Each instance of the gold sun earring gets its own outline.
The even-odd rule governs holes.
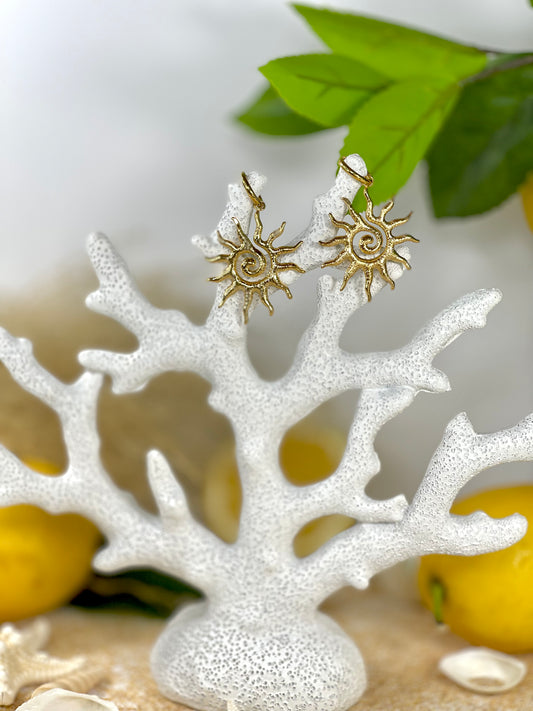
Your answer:
[[[217,233],[219,243],[229,251],[207,259],[212,262],[224,262],[228,265],[221,274],[215,277],[211,277],[210,281],[219,282],[228,278],[230,282],[222,297],[219,307],[223,306],[229,298],[239,290],[244,293],[243,315],[245,323],[247,323],[254,293],[256,293],[272,315],[274,310],[269,298],[269,289],[282,290],[289,298],[293,298],[289,288],[280,278],[280,272],[288,270],[293,270],[303,274],[304,269],[291,262],[280,262],[278,258],[293,253],[302,244],[299,242],[293,246],[285,246],[275,247],[273,243],[283,233],[286,222],[282,223],[280,227],[272,232],[265,241],[262,236],[263,228],[259,212],[266,208],[261,196],[256,195],[243,171],[242,176],[242,184],[254,207],[255,229],[251,240],[246,234],[237,218],[233,217],[239,240],[238,245]]]
[[[329,240],[319,242],[323,246],[340,246],[341,250],[336,257],[324,263],[321,267],[336,266],[348,262],[341,287],[342,292],[350,278],[360,271],[364,274],[366,296],[371,301],[371,288],[375,271],[394,289],[395,283],[388,272],[387,261],[397,262],[407,269],[411,268],[407,260],[396,252],[395,247],[407,241],[420,242],[415,237],[406,234],[396,237],[391,233],[394,228],[404,224],[409,220],[411,213],[405,217],[387,222],[386,217],[394,204],[392,199],[384,205],[378,216],[374,215],[374,206],[367,190],[373,183],[372,175],[362,176],[347,164],[345,157],[338,160],[338,166],[362,185],[366,202],[365,215],[356,213],[348,199],[342,199],[354,224],[336,218],[330,213],[330,221],[338,228],[344,230],[345,234],[336,236]]]

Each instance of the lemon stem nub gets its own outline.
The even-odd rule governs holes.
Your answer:
[[[442,607],[445,596],[445,590],[443,585],[440,580],[434,578],[430,583],[430,589],[432,604],[431,608],[436,622],[439,624],[443,624],[443,611]]]

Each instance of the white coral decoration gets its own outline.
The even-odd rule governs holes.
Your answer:
[[[151,654],[152,671],[161,691],[170,698],[202,711],[225,711],[228,705],[248,711],[341,711],[354,704],[366,688],[365,669],[357,647],[332,620],[316,609],[329,594],[348,584],[364,589],[374,574],[408,557],[429,553],[478,554],[510,546],[524,535],[527,522],[517,514],[497,521],[480,512],[464,517],[449,515],[450,505],[463,485],[481,470],[503,462],[533,458],[533,416],[506,431],[478,436],[463,413],[451,422],[410,505],[402,496],[379,502],[365,495],[365,486],[380,469],[373,442],[382,425],[412,403],[418,391],[442,392],[450,388],[446,377],[432,366],[432,359],[463,331],[484,326],[487,313],[501,299],[498,290],[481,290],[461,298],[427,324],[406,346],[395,351],[357,355],[340,350],[339,339],[349,316],[367,301],[360,273],[340,292],[341,271],[332,269],[319,280],[317,316],[301,340],[293,366],[281,380],[266,383],[255,373],[247,354],[242,292],[235,294],[219,309],[223,287],[219,285],[214,306],[204,326],[193,325],[181,312],[155,308],[140,295],[125,265],[105,236],[91,235],[87,247],[101,287],[87,299],[90,308],[117,320],[136,335],[140,347],[130,355],[92,350],[81,353],[80,362],[89,370],[69,386],[56,380],[34,360],[29,342],[1,333],[0,355],[16,381],[59,413],[70,463],[66,472],[57,478],[39,476],[6,450],[1,451],[0,504],[34,503],[54,513],[74,511],[91,518],[107,536],[107,546],[96,556],[95,566],[105,572],[136,566],[150,566],[187,580],[205,593],[205,600],[187,606],[170,621]],[[161,372],[191,370],[213,383],[209,403],[233,422],[243,499],[238,541],[226,545],[192,517],[184,493],[162,454],[153,450],[147,457],[148,476],[160,511],[157,517],[139,509],[130,495],[116,489],[102,467],[95,424],[97,400],[104,373],[111,376],[116,393],[136,391]],[[307,487],[292,487],[281,472],[277,453],[285,431],[329,398],[349,389],[362,390],[344,457],[333,476]],[[310,226],[300,237],[304,243],[290,258],[307,271],[334,257],[335,249],[318,245],[336,234],[328,213],[341,220],[347,210],[342,198],[352,199],[360,184],[342,170],[330,191],[315,200]],[[311,519],[335,512],[354,517],[359,522],[304,559],[296,559],[291,543],[298,530]],[[252,214],[252,204],[242,185],[232,185],[228,205],[217,227],[224,239],[235,239],[235,216],[246,231]],[[216,229],[208,238],[195,238],[196,243],[210,258],[221,251]],[[357,155],[346,159],[359,174],[366,175],[365,165]],[[258,195],[265,179],[252,172],[247,178]],[[392,263],[389,274],[396,280],[403,267]],[[287,284],[299,276],[293,270],[282,273]],[[378,277],[371,288],[375,295],[385,283]]]

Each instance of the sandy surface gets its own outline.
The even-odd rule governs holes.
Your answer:
[[[334,616],[359,645],[367,664],[369,683],[367,691],[356,707],[359,711],[458,711],[481,709],[488,711],[525,711],[533,705],[533,672],[528,672],[524,681],[515,689],[499,696],[481,696],[458,688],[437,672],[437,662],[442,655],[467,646],[464,642],[450,633],[436,628],[429,614],[414,602],[398,599],[386,593],[358,593],[352,590],[345,590],[336,595],[326,606],[326,611]],[[166,700],[159,693],[150,676],[148,660],[150,649],[164,623],[157,620],[129,615],[114,615],[66,609],[50,615],[53,632],[48,651],[64,658],[74,654],[83,654],[105,665],[109,672],[109,680],[95,688],[95,692],[115,702],[121,711],[184,711],[185,707]],[[32,689],[25,689],[8,709],[15,710],[30,694]],[[532,667],[533,655],[523,655],[523,659]]]

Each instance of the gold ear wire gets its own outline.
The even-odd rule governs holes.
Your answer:
[[[350,166],[347,163],[345,157],[340,157],[337,164],[344,171],[363,185],[367,187],[372,186],[373,182],[373,177],[370,175],[362,176]]]
[[[244,171],[241,174],[243,186],[255,207],[258,211],[264,210],[266,206],[261,196],[257,196],[250,184],[246,175]]]

